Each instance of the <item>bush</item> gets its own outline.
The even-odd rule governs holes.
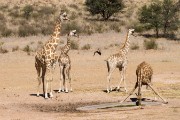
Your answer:
[[[34,8],[33,7],[32,5],[26,5],[25,7],[24,5],[23,12],[23,17],[24,17],[28,20],[30,18],[31,14],[32,13]]]
[[[1,22],[5,22],[6,20],[5,16],[3,15],[5,14],[0,13],[0,20]]]
[[[19,46],[16,46],[12,48],[12,52],[14,52],[19,50]]]
[[[78,50],[79,49],[79,45],[78,42],[74,41],[71,41],[71,49]]]
[[[157,49],[158,47],[158,45],[155,40],[151,39],[150,41],[146,40],[144,40],[144,46],[146,50],[153,49]]]
[[[7,28],[5,28],[2,32],[1,30],[1,35],[4,37],[8,37],[12,35],[12,30]]]
[[[70,4],[69,7],[74,8],[76,10],[80,9],[79,8],[78,5],[74,4]]]
[[[75,20],[78,16],[76,12],[72,12],[70,17],[68,18],[71,20]]]
[[[83,50],[87,50],[91,49],[91,45],[89,44],[84,45],[81,49]]]
[[[19,26],[18,30],[18,34],[20,37],[24,37],[32,35],[37,35],[38,34],[38,30],[34,27],[33,26],[26,24],[28,25],[25,25],[21,26],[23,25]]]
[[[42,6],[40,9],[39,11],[38,9],[39,14],[47,16],[47,15],[54,14],[56,12],[56,8],[46,6]]]
[[[49,25],[45,26],[42,26],[41,29],[41,33],[44,35],[49,35],[53,33],[53,27],[54,29],[53,25]]]
[[[23,51],[27,53],[27,55],[30,55],[30,52],[34,51],[29,47],[31,46],[27,45],[23,48]]]
[[[120,32],[121,30],[120,25],[116,24],[118,23],[114,23],[110,25],[110,29],[115,31],[116,32]]]
[[[138,50],[139,49],[139,45],[136,43],[132,43],[131,48],[130,46],[131,50]]]
[[[64,24],[63,25],[61,32],[61,34],[65,34],[72,30],[77,30],[77,33],[81,33],[82,32],[82,28],[81,27],[78,23],[74,21],[75,22],[72,22]]]
[[[1,47],[0,48],[0,53],[4,53],[2,54],[7,53],[10,52],[8,50]]]

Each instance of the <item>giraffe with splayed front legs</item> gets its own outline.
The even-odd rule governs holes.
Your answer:
[[[71,40],[70,40],[72,36],[79,37],[79,35],[77,35],[76,30],[72,30],[67,36],[67,44],[61,49],[61,53],[58,60],[60,68],[60,84],[59,91],[57,92],[61,93],[59,92],[64,92],[64,90],[67,94],[69,92],[68,87],[68,83],[67,83],[69,80],[70,91],[72,91],[71,80],[70,74],[71,66],[71,61],[69,56],[68,53],[70,49],[71,45]],[[63,82],[63,86],[62,84]]]
[[[151,82],[153,73],[153,69],[152,68],[148,63],[144,62],[140,63],[142,64],[139,64],[136,70],[137,81],[134,88],[133,89],[127,97],[122,101],[121,102],[121,103],[125,101],[130,95],[132,95],[136,88],[138,88],[138,91],[137,98],[138,96],[137,100],[137,104],[138,106],[141,105],[141,97],[142,99],[141,94],[141,89],[142,85],[145,85],[149,87],[153,90],[155,94],[159,96],[163,101],[166,105],[168,102],[161,97],[152,86],[151,84],[152,84]]]
[[[52,99],[53,96],[52,91],[52,83],[53,79],[54,65],[56,57],[56,49],[60,41],[59,38],[60,37],[61,23],[62,22],[66,20],[70,20],[67,18],[67,14],[65,12],[61,14],[60,15],[55,25],[54,31],[52,35],[50,40],[46,42],[42,49],[39,51],[37,51],[35,58],[35,66],[37,71],[38,77],[38,87],[37,96],[39,96],[39,93],[41,82],[43,82],[43,87],[44,97],[47,98],[48,98],[48,88],[50,85],[50,91],[49,95]]]
[[[108,72],[107,81],[107,91],[108,93],[113,90],[112,89],[110,86],[110,79],[112,74],[116,67],[117,68],[118,68],[121,73],[121,79],[118,86],[117,85],[117,90],[120,90],[120,85],[123,80],[124,84],[124,88],[126,93],[127,91],[126,87],[125,78],[126,70],[128,62],[127,61],[127,54],[129,50],[130,44],[130,40],[129,40],[131,33],[133,36],[134,30],[135,29],[129,29],[127,33],[126,39],[124,44],[120,50],[119,53],[111,55],[106,61],[107,63]]]

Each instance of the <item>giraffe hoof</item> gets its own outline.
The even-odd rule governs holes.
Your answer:
[[[109,89],[108,91],[107,89],[107,93],[110,93]]]
[[[164,104],[168,104],[168,102],[163,102]]]
[[[65,91],[65,93],[69,93],[69,91]]]

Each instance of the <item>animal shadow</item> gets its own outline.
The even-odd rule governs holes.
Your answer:
[[[37,97],[37,94],[30,94],[30,96],[34,96]],[[39,97],[44,97],[43,94],[39,94]]]

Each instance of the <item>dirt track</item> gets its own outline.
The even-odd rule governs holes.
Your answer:
[[[128,90],[131,90],[134,85],[136,79],[135,72],[137,66],[141,61],[146,61],[152,65],[154,72],[153,81],[154,85],[158,91],[169,103],[168,105],[143,107],[145,109],[139,109],[122,111],[118,108],[84,112],[75,110],[75,108],[82,106],[107,102],[116,102],[123,99],[126,94],[122,92],[117,92],[115,91],[109,94],[105,93],[107,69],[104,61],[110,54],[115,53],[119,49],[116,46],[103,49],[113,43],[119,43],[119,41],[123,42],[124,39],[119,40],[119,34],[115,33],[102,34],[96,34],[92,36],[80,36],[80,42],[81,46],[89,42],[93,46],[91,50],[86,51],[80,50],[73,50],[69,52],[72,60],[72,80],[73,92],[67,94],[65,93],[56,93],[59,83],[59,68],[57,67],[53,84],[54,94],[54,98],[46,100],[41,96],[36,98],[36,88],[37,86],[36,73],[34,65],[34,54],[28,55],[23,51],[10,52],[6,54],[0,54],[0,68],[1,66],[0,75],[0,95],[1,93],[0,102],[0,119],[3,120],[10,119],[17,120],[32,119],[36,120],[45,119],[94,119],[124,119],[128,120],[137,119],[149,119],[147,120],[155,119],[159,120],[160,119],[176,120],[180,118],[179,111],[180,113],[180,60],[179,62],[180,56],[179,52],[180,48],[180,43],[173,41],[169,41],[161,39],[158,40],[161,50],[151,50],[147,51],[140,47],[140,50],[130,51],[128,55],[129,61],[127,73],[127,82]],[[4,47],[10,50],[12,46],[21,43],[20,48],[33,41],[37,41],[38,38],[34,37],[30,37],[25,40],[13,38],[0,39],[0,41],[5,41]],[[116,70],[112,78],[112,85],[115,87],[120,77],[118,70]],[[149,98],[153,98],[152,91],[143,89],[143,96]],[[102,56],[93,56],[93,51],[98,47],[102,48]],[[131,41],[141,43],[144,38],[140,37],[132,37]],[[47,40],[49,37],[41,38],[42,39]],[[120,35],[124,38],[125,33]],[[98,40],[100,44],[96,44]]]

